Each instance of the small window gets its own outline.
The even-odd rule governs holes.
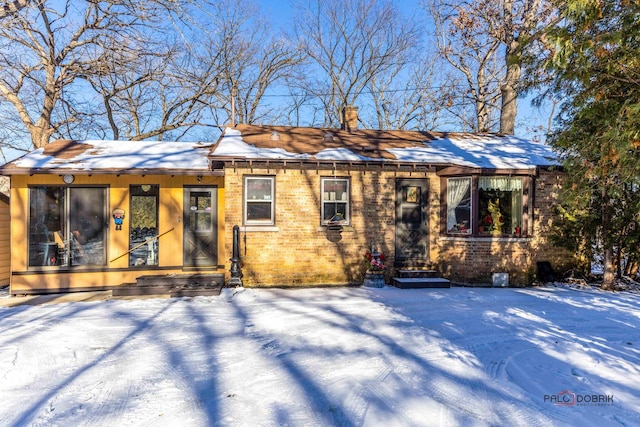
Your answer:
[[[322,178],[321,183],[321,210],[322,224],[327,225],[334,223],[349,224],[349,180],[345,178]]]
[[[245,215],[244,222],[247,225],[275,225],[274,192],[274,177],[245,177],[244,188],[244,211]]]
[[[471,234],[471,177],[463,178],[449,178],[447,181],[447,232],[451,234]]]

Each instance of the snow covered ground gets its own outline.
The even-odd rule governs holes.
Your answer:
[[[0,308],[0,426],[519,426],[640,426],[640,294],[631,291],[608,293],[589,288],[541,287],[524,289],[468,288],[402,290],[393,288],[277,289],[225,289],[219,297],[100,301]]]

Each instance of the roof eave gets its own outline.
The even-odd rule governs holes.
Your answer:
[[[235,165],[237,163],[261,164],[276,165],[280,164],[285,165],[346,165],[381,165],[395,167],[405,166],[414,167],[422,167],[437,168],[451,166],[447,163],[429,162],[414,162],[372,158],[366,159],[354,159],[350,160],[340,159],[329,159],[307,158],[294,159],[272,158],[265,158],[259,157],[253,158],[238,156],[212,156],[210,159],[214,169],[218,168],[225,164]]]
[[[95,169],[91,170],[67,168],[4,168],[0,168],[0,175],[4,176],[25,175],[62,175],[66,174],[83,175],[175,175],[190,176],[213,175],[223,175],[215,171],[208,169],[155,169],[151,168],[147,169]]]

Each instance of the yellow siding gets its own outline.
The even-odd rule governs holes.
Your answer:
[[[77,175],[72,186],[91,185],[108,185],[109,212],[117,208],[125,209],[126,215],[122,230],[115,230],[112,219],[109,215],[109,228],[107,244],[107,265],[99,271],[85,272],[75,270],[71,272],[56,271],[56,268],[36,270],[27,268],[28,258],[27,225],[29,208],[29,199],[28,186],[37,185],[63,185],[59,175],[12,176],[11,202],[12,206],[11,216],[13,237],[11,249],[11,261],[13,273],[11,279],[11,292],[15,294],[64,289],[78,289],[110,287],[135,282],[136,278],[145,275],[161,275],[183,272],[183,231],[182,227],[183,185],[218,186],[219,199],[218,212],[218,258],[220,263],[231,256],[225,253],[223,210],[224,206],[223,178],[219,177],[205,177],[200,181],[194,176],[148,175],[144,176],[132,175]],[[159,207],[159,233],[167,233],[159,238],[159,266],[151,266],[147,269],[131,269],[128,265],[129,231],[129,186],[137,184],[160,184]],[[225,272],[215,268],[205,272]]]
[[[10,221],[9,204],[4,199],[0,199],[0,287],[9,284],[10,274]]]

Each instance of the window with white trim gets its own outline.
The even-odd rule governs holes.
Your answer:
[[[247,176],[244,180],[244,225],[275,225],[275,177],[271,176]]]
[[[321,179],[321,216],[323,225],[328,225],[338,223],[345,225],[350,222],[349,213],[349,178],[326,177]]]

